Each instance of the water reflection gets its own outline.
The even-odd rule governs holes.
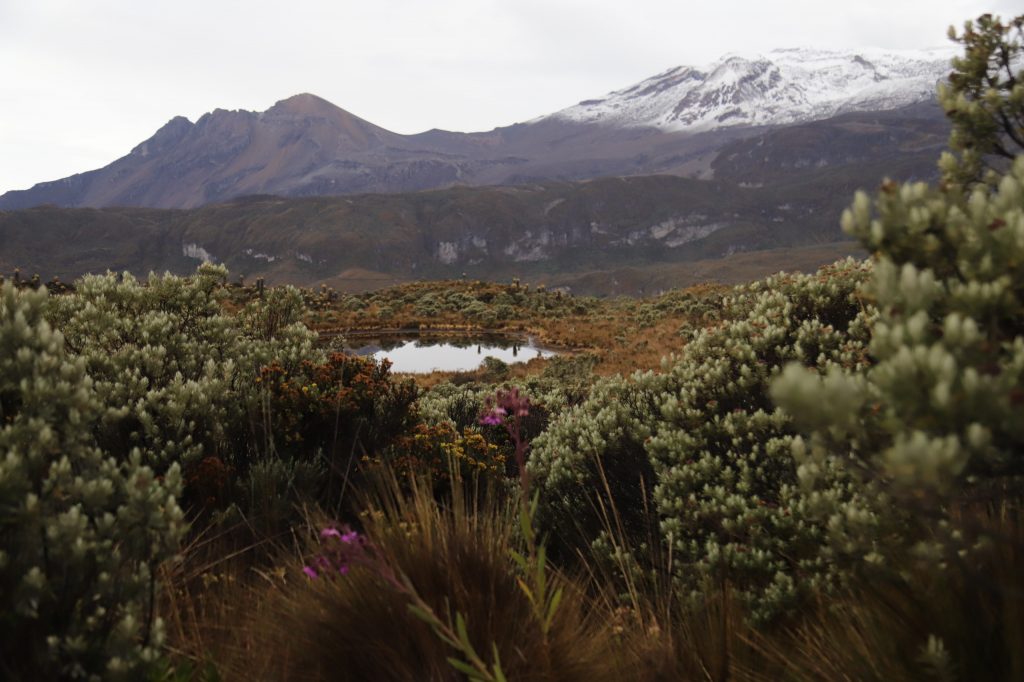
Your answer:
[[[392,363],[392,372],[427,373],[433,371],[467,371],[477,369],[486,357],[493,357],[509,364],[528,361],[536,357],[552,357],[556,352],[536,346],[531,340],[525,343],[515,340],[459,341],[431,339],[393,339],[384,340],[350,349],[353,353],[364,356],[371,355],[377,359],[388,358]]]

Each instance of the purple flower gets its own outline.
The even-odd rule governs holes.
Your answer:
[[[353,566],[360,566],[370,570],[401,591],[407,589],[396,575],[394,569],[379,556],[367,538],[347,525],[322,527],[319,536],[322,553],[316,556],[303,569],[303,573],[311,579],[327,578],[336,571],[338,575],[347,575]],[[330,541],[334,537],[338,541]]]
[[[523,418],[528,416],[530,411],[530,401],[528,397],[522,394],[514,387],[507,391],[498,390],[495,395],[485,399],[484,410],[479,419],[479,424],[492,426],[503,425],[514,445],[514,454],[521,480],[523,490],[527,491],[529,487],[529,477],[525,467],[527,450],[529,446],[522,432]],[[507,416],[511,416],[512,420],[505,420]]]
[[[491,413],[484,415],[480,418],[479,423],[482,425],[499,425],[502,421],[501,417],[494,413]]]
[[[352,566],[361,565],[371,567],[388,580],[394,583],[394,577],[385,566],[377,566],[377,560],[366,537],[346,525],[323,527],[319,534],[322,553],[312,558],[307,566],[303,566],[303,572],[312,580],[332,574],[348,575]]]

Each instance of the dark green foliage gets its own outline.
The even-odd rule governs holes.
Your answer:
[[[1016,680],[1024,678],[1024,653],[1019,645],[1024,632],[1024,535],[1020,508],[1007,505],[986,509],[984,505],[966,509],[956,523],[963,528],[979,526],[992,541],[970,556],[958,557],[941,567],[923,567],[913,555],[899,558],[894,571],[877,572],[858,581],[847,591],[804,611],[800,624],[782,638],[759,637],[770,662],[781,668],[776,678],[800,682],[839,679],[890,681],[947,680]]]
[[[965,23],[963,32],[959,36],[951,26],[949,37],[964,46],[964,55],[953,59],[953,70],[947,83],[939,87],[939,101],[954,126],[949,145],[953,153],[944,154],[941,164],[947,180],[961,184],[985,179],[991,183],[1008,168],[1009,162],[1024,151],[1024,18],[1024,14],[1005,23],[999,18],[986,13],[974,21]]]

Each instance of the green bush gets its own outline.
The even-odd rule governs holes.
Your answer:
[[[204,265],[190,278],[151,275],[144,284],[129,275],[86,276],[77,283],[77,292],[48,300],[48,319],[63,333],[68,348],[83,360],[103,409],[95,429],[100,446],[112,452],[139,448],[158,475],[174,464],[183,468],[190,486],[203,483],[193,475],[207,459],[221,462],[235,475],[245,475],[251,461],[265,454],[266,442],[253,436],[274,407],[257,381],[261,368],[273,363],[286,369],[298,368],[305,359],[322,359],[323,353],[314,347],[314,335],[296,320],[303,307],[299,293],[291,287],[268,289],[264,298],[247,304],[237,316],[223,312],[220,301],[227,274],[223,268]]]
[[[861,193],[844,217],[844,228],[874,251],[877,262],[868,290],[880,309],[870,348],[875,364],[864,374],[834,370],[823,378],[808,376],[796,368],[787,370],[774,389],[779,403],[798,418],[809,437],[794,444],[806,486],[815,487],[822,462],[837,460],[859,474],[873,494],[863,496],[864,507],[825,504],[819,512],[830,519],[849,547],[877,545],[880,539],[846,528],[842,520],[881,514],[895,496],[903,506],[917,510],[897,532],[923,552],[941,550],[944,526],[953,502],[969,499],[1019,497],[1024,466],[1024,423],[1020,418],[1024,380],[1024,157],[1020,157],[995,189],[980,184],[970,191],[951,184],[936,190],[921,184],[886,187],[872,206],[867,196]]]
[[[241,325],[250,337],[265,342],[279,338],[298,323],[306,307],[299,289],[289,286],[280,286],[267,289],[260,298],[250,301],[237,316]],[[199,267],[195,282],[208,282],[215,286],[227,276],[226,270],[207,265]],[[184,284],[179,280],[166,277],[160,283],[166,286],[174,286]],[[219,312],[215,307],[208,311],[212,314]]]
[[[964,46],[964,55],[953,59],[953,70],[947,82],[939,85],[938,100],[953,125],[949,143],[950,151],[943,154],[939,165],[947,182],[964,184],[981,180],[994,185],[1007,170],[1010,162],[1024,150],[1024,71],[1021,59],[1024,54],[1024,14],[1004,23],[998,18],[986,13],[974,21],[967,21],[960,35],[951,26],[948,37]]]
[[[964,28],[965,57],[954,60],[950,84],[940,90],[940,100],[954,123],[950,146],[960,155],[944,154],[941,163],[946,179],[939,187],[886,182],[874,202],[860,192],[843,218],[843,228],[873,253],[876,267],[865,293],[879,307],[870,347],[872,366],[865,372],[853,373],[834,368],[822,379],[790,367],[774,387],[779,404],[796,416],[807,437],[793,443],[805,488],[819,488],[820,469],[840,464],[859,478],[865,492],[856,503],[825,499],[817,511],[831,525],[838,546],[867,553],[878,564],[909,546],[924,557],[958,556],[977,539],[955,528],[954,516],[965,505],[981,500],[994,505],[1019,500],[1024,492],[1024,424],[1019,418],[1024,394],[1024,156],[1012,156],[1023,150],[1024,70],[1019,70],[1024,16],[1006,25],[986,14]],[[876,521],[868,529],[850,519]]]
[[[442,382],[432,387],[421,394],[417,403],[418,413],[424,423],[432,425],[445,423],[460,431],[464,428],[476,426],[483,407],[485,398],[494,393],[489,387],[476,383],[457,385],[451,382]]]
[[[87,361],[67,354],[64,337],[44,319],[47,300],[45,292],[17,291],[7,285],[0,292],[0,538],[0,671],[4,679],[139,679],[143,667],[156,658],[161,641],[161,623],[153,616],[155,568],[174,552],[185,527],[176,500],[182,486],[177,462],[164,467],[159,477],[147,464],[153,454],[137,448],[102,449],[93,434],[105,417],[103,400],[86,371]]]
[[[501,359],[490,356],[485,356],[481,364],[481,368],[484,376],[489,382],[497,382],[506,379],[510,374],[511,370],[508,364]]]
[[[666,361],[666,371],[600,381],[584,404],[561,415],[536,442],[531,466],[542,490],[542,518],[558,536],[596,544],[600,551],[618,552],[623,538],[652,544],[637,548],[641,565],[672,554],[672,572],[685,590],[698,590],[705,580],[730,578],[758,618],[771,618],[813,589],[826,588],[842,577],[827,541],[828,528],[804,513],[809,503],[799,487],[789,444],[795,431],[786,415],[772,406],[767,392],[771,381],[785,363],[795,360],[819,372],[834,366],[852,368],[864,363],[870,317],[855,293],[868,268],[848,259],[814,275],[778,276],[740,289],[725,302],[726,317],[736,319],[700,333],[674,358]],[[833,469],[828,493],[844,499],[856,494],[842,469]]]

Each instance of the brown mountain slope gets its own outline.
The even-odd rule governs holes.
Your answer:
[[[690,270],[686,263],[774,249],[776,254],[755,260],[758,267],[771,261],[777,269],[788,268],[786,249],[824,245],[843,240],[837,223],[855,188],[876,186],[882,177],[870,163],[820,169],[812,179],[754,187],[722,180],[698,180],[666,175],[606,178],[581,182],[549,182],[507,187],[461,187],[421,192],[290,199],[263,195],[188,210],[40,208],[0,212],[0,271],[14,269],[67,279],[89,271],[127,269],[142,275],[151,270],[191,271],[202,258],[226,263],[233,273],[301,284],[331,281],[352,288],[377,285],[393,280],[468,277],[487,279],[513,276],[576,283],[589,289],[635,293]],[[594,272],[632,273],[660,266],[658,278],[623,274],[621,286],[595,287]],[[913,163],[907,173],[921,172]]]
[[[945,123],[936,105],[878,115],[872,112],[847,115],[841,124],[805,124],[779,129],[730,128],[701,134],[667,133],[651,128],[628,128],[580,123],[549,118],[482,133],[465,134],[434,130],[409,137],[389,132],[310,94],[285,99],[264,112],[215,110],[193,123],[178,116],[124,157],[103,168],[0,196],[0,209],[10,210],[48,204],[64,206],[141,206],[191,208],[253,194],[270,194],[294,197],[403,192],[463,185],[527,184],[552,180],[580,180],[612,175],[674,174],[695,177],[718,176],[753,183],[807,170],[799,163],[787,164],[787,159],[814,142],[815,164],[837,165],[891,161],[895,149],[900,155],[938,146],[945,142]],[[763,159],[742,151],[755,143],[759,152],[767,139],[775,157]]]
[[[192,123],[181,117],[175,118],[127,155],[104,168],[52,183],[42,183],[26,193],[5,194],[3,205],[21,203],[37,194],[58,205],[91,206],[129,205],[163,207],[190,207],[231,196],[261,192],[290,193],[293,188],[315,181],[316,173],[340,159],[355,157],[400,143],[400,137],[361,119],[313,95],[303,94],[282,101],[263,113],[217,110]]]
[[[922,179],[934,178],[936,170],[934,161],[946,146],[950,127],[937,105],[930,103],[913,105],[894,111],[847,114],[824,120],[766,131],[728,143],[719,148],[711,167],[715,177],[739,182],[758,183],[796,182],[809,180],[823,171],[846,166],[873,164],[886,172]],[[916,172],[906,173],[908,164],[915,166]]]

